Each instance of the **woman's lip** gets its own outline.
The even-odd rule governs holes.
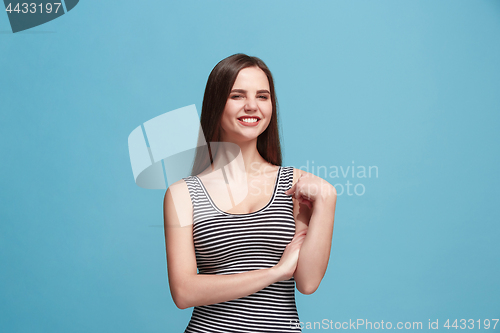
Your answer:
[[[245,122],[242,120],[240,119],[247,118],[251,118],[253,117],[241,117],[243,118],[238,118],[238,121],[244,126],[248,126],[252,127],[253,126],[257,126],[260,121],[260,119],[256,118],[253,119],[257,119],[257,121],[255,122],[249,123],[251,122]]]

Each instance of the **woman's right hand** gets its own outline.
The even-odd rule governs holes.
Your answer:
[[[274,267],[279,273],[279,281],[287,280],[293,277],[295,270],[297,266],[299,256],[300,248],[306,236],[307,229],[295,234],[295,235],[291,241],[286,247],[279,262]]]

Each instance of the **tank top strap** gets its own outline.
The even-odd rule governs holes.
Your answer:
[[[207,217],[206,216],[207,214],[212,215],[217,212],[212,205],[209,198],[206,193],[204,189],[198,180],[195,176],[190,176],[183,179],[187,185],[193,208],[193,221],[195,224],[197,220],[203,216]]]
[[[188,176],[190,177],[183,178],[188,188],[189,193],[191,200],[193,204],[193,208],[195,208],[195,205],[199,203],[201,199],[202,201],[203,199],[203,192],[200,187],[194,176]]]
[[[274,194],[278,197],[292,200],[292,197],[285,194],[284,192],[289,189],[291,188],[293,181],[293,169],[295,169],[291,166],[287,166],[285,167],[281,167],[281,171],[280,176],[278,180],[277,192]]]

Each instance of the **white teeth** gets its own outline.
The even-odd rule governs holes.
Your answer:
[[[259,121],[255,118],[244,118],[240,120],[244,121],[242,122],[253,123]]]

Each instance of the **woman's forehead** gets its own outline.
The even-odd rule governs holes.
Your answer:
[[[256,67],[248,67],[240,70],[233,86],[233,89],[245,89],[245,88],[258,90],[265,89],[269,90],[269,82],[266,74],[260,68]]]

